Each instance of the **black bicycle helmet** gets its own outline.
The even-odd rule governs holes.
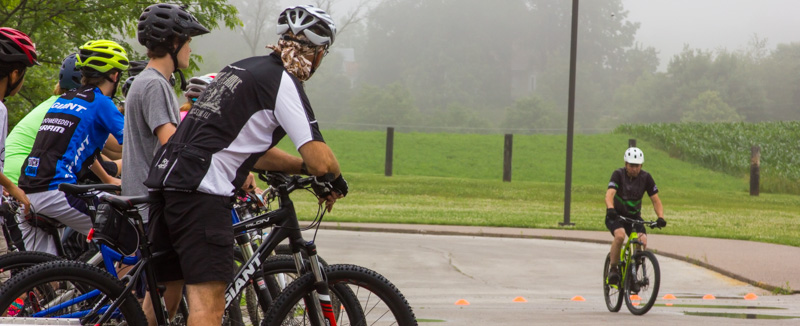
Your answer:
[[[148,61],[131,61],[129,64],[129,68],[128,70],[129,76],[136,76],[143,71],[146,67],[148,63]]]
[[[76,65],[77,60],[76,53],[72,53],[65,58],[62,62],[59,74],[59,86],[63,89],[68,90],[77,88],[81,86],[81,79],[82,75],[80,69]]]
[[[135,78],[135,76],[129,76],[124,83],[121,88],[121,91],[123,95],[123,97],[127,97],[128,92]]]
[[[173,36],[177,36],[180,44],[190,37],[206,34],[210,32],[207,28],[197,21],[197,19],[182,7],[174,4],[162,4],[150,5],[144,10],[139,19],[137,30],[137,35],[139,43],[149,48],[168,42]]]

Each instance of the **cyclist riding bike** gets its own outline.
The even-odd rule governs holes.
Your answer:
[[[77,63],[83,75],[80,88],[69,91],[57,99],[45,115],[30,154],[23,164],[18,186],[29,194],[34,215],[17,215],[27,250],[31,250],[57,254],[56,246],[51,235],[32,226],[30,222],[36,220],[36,214],[41,214],[58,221],[86,235],[92,226],[86,202],[57,190],[60,183],[76,183],[80,174],[91,166],[102,169],[94,160],[111,134],[122,143],[123,117],[112,100],[123,72],[129,67],[126,51],[116,42],[105,40],[96,40],[85,43],[80,49]]]
[[[281,37],[277,45],[267,46],[275,51],[267,56],[252,57],[228,65],[221,71],[194,105],[173,136],[155,155],[146,184],[151,189],[162,190],[154,195],[163,197],[163,203],[151,207],[150,237],[155,251],[170,251],[172,259],[166,259],[158,264],[156,275],[159,281],[166,282],[167,292],[177,291],[186,283],[190,324],[202,322],[219,326],[225,303],[224,291],[233,274],[233,232],[229,217],[235,189],[241,188],[253,168],[274,171],[311,174],[329,179],[334,189],[323,194],[327,210],[331,209],[335,201],[347,194],[347,184],[341,174],[338,162],[323,138],[302,85],[315,71],[334,39],[336,28],[329,14],[313,6],[298,6],[285,9],[278,18],[278,33]],[[303,158],[295,157],[274,146],[285,134],[289,136]]]
[[[621,248],[626,236],[632,232],[632,225],[619,221],[619,216],[642,220],[641,213],[641,204],[645,191],[651,199],[659,227],[667,226],[663,216],[663,207],[658,195],[658,189],[651,175],[642,169],[644,161],[644,154],[639,148],[631,147],[626,150],[624,154],[625,167],[615,170],[612,174],[605,197],[605,201],[607,208],[605,223],[614,238],[612,242],[610,253],[610,262],[609,283],[619,283],[620,275],[618,267]],[[647,241],[646,228],[642,225],[636,225],[636,230],[642,243],[646,248]]]

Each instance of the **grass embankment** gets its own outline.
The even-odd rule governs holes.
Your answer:
[[[545,228],[556,228],[563,219],[564,176],[566,137],[545,135],[514,136],[512,183],[502,182],[503,135],[482,135],[395,133],[394,177],[384,177],[385,133],[379,132],[325,131],[326,139],[336,153],[351,187],[350,195],[339,203],[326,220],[348,222],[408,223]],[[749,196],[747,179],[719,172],[673,158],[646,141],[638,140],[638,146],[644,150],[646,157],[644,169],[652,173],[659,188],[669,226],[656,233],[749,240],[800,246],[800,196],[795,195],[762,193],[758,198]],[[612,171],[622,166],[622,158],[629,136],[620,134],[576,135],[574,142],[571,220],[578,230],[605,230],[603,197]],[[301,216],[312,216],[316,210],[309,195],[294,196]],[[645,218],[655,218],[650,202],[645,199],[643,209]],[[293,151],[291,142],[286,141],[280,147]]]

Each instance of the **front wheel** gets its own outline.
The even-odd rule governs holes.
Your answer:
[[[383,325],[416,326],[417,322],[412,309],[400,291],[388,280],[378,273],[363,267],[352,265],[331,265],[325,268],[325,274],[332,297],[341,297],[341,308],[345,311],[337,316],[337,325]],[[293,325],[309,325],[313,323],[307,313],[317,311],[313,306],[305,306],[312,303],[311,296],[315,292],[313,274],[307,273],[292,283],[282,292],[268,312],[266,318],[266,326]],[[355,300],[345,300],[348,293],[356,294]],[[341,291],[342,287],[347,287],[349,291]]]
[[[625,282],[624,292],[626,305],[632,314],[637,315],[642,315],[648,312],[652,307],[657,299],[660,283],[660,270],[658,262],[655,256],[652,252],[644,251],[639,251],[633,255]]]
[[[112,301],[121,300],[121,305],[111,313],[110,318],[103,325],[125,325],[134,326],[147,324],[142,308],[132,293],[125,291],[122,282],[101,269],[81,262],[58,260],[37,265],[23,271],[0,287],[0,312],[12,318],[28,317],[19,321],[20,324],[44,324],[49,323],[66,324],[79,321],[83,324],[99,324],[98,319],[107,309]],[[40,320],[30,320],[33,318],[44,318]],[[56,322],[52,318],[62,319]]]
[[[603,275],[603,286],[604,296],[607,307],[610,312],[618,312],[621,308],[623,298],[622,296],[623,294],[620,288],[619,284],[609,284],[608,280],[610,269],[610,253],[606,258],[604,266]]]

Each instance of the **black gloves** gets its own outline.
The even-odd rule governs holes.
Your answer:
[[[617,212],[614,208],[608,208],[607,211],[606,218],[611,220],[613,221],[618,219],[619,217],[618,213]]]
[[[341,194],[343,197],[347,195],[348,191],[348,184],[341,175],[335,179],[333,173],[328,173],[323,176],[319,176],[315,177],[315,181],[312,185],[313,190],[319,197],[324,198],[330,195],[331,191],[335,191]]]
[[[656,222],[658,227],[661,228],[666,226],[667,224],[667,222],[663,219],[665,218],[659,217]]]
[[[347,181],[346,182],[341,174],[337,177],[337,178],[333,180],[332,184],[333,188],[336,192],[338,192],[344,197],[347,195],[349,187]]]

